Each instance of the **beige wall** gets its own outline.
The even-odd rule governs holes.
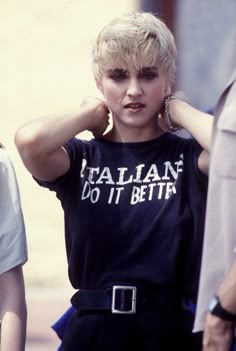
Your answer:
[[[92,42],[100,29],[107,21],[128,11],[135,9],[136,0],[29,0],[0,0],[0,95],[1,117],[0,139],[9,151],[15,166],[19,182],[28,237],[29,253],[29,261],[25,267],[26,285],[31,286],[67,286],[67,272],[63,233],[63,216],[60,206],[53,193],[38,187],[24,168],[16,151],[13,140],[15,131],[19,125],[32,118],[50,113],[70,112],[77,109],[83,96],[97,94],[90,66],[90,51]]]

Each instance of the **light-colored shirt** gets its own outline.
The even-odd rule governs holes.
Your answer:
[[[208,309],[209,302],[218,289],[218,287],[229,270],[235,258],[236,238],[236,68],[231,78],[217,105],[215,116],[210,161],[210,168],[208,192],[205,233],[198,299],[194,330],[196,332],[204,329],[204,325],[205,315]]]
[[[23,265],[27,260],[27,247],[25,229],[24,221],[21,206],[19,190],[15,173],[12,163],[5,149],[0,148],[0,275],[18,265]]]

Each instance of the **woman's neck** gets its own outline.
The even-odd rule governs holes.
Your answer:
[[[157,128],[150,128],[140,130],[140,128],[132,128],[127,131],[122,131],[115,128],[114,127],[104,135],[104,138],[111,141],[120,142],[141,142],[151,140],[156,138],[160,136],[165,132],[157,126]]]

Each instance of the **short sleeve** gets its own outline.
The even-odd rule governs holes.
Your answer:
[[[27,248],[25,228],[20,198],[19,190],[15,173],[13,166],[5,150],[0,149],[0,223],[1,221],[0,230],[0,274],[1,274],[15,267],[15,266],[24,264],[27,260]]]
[[[70,159],[70,167],[67,173],[57,178],[56,180],[52,181],[47,181],[41,180],[35,177],[32,178],[41,186],[47,188],[51,191],[56,192],[58,198],[61,199],[62,195],[64,192],[68,192],[68,187],[70,188],[73,181],[70,177],[73,177],[73,173],[75,162],[77,165],[81,163],[83,151],[82,150],[82,141],[76,138],[74,138],[69,141],[63,146],[66,151],[67,152]]]

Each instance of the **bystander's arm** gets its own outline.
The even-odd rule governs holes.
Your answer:
[[[219,296],[222,306],[231,313],[236,315],[236,279],[235,281],[236,273],[236,257],[231,268],[229,272],[224,279],[219,288],[217,294]]]
[[[232,341],[233,341],[235,323],[231,321],[226,320],[215,315],[210,313],[208,313],[206,317],[204,332],[204,336],[203,341],[204,351],[214,351],[217,345],[219,351],[227,351],[231,350]],[[223,309],[235,316],[236,321],[236,283],[235,279],[236,275],[236,258],[229,272],[225,277],[223,281],[219,287],[216,294],[218,297],[221,305]]]
[[[25,351],[26,327],[27,311],[25,299],[24,280],[21,266],[18,266],[0,275],[0,300],[1,340],[1,351]]]

